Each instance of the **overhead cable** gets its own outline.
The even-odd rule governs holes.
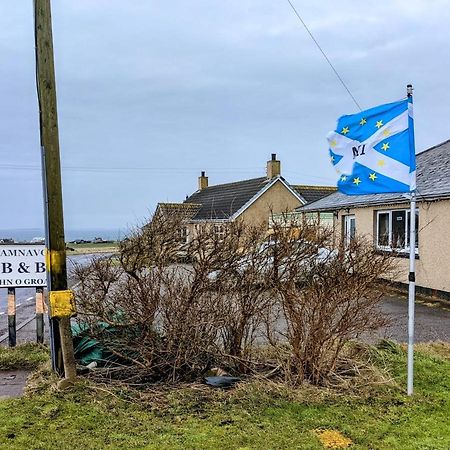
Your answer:
[[[287,0],[293,11],[303,26],[306,30],[317,47],[335,74],[338,79],[353,101],[361,112],[362,109],[354,96],[334,66],[331,61],[314,36],[306,24],[293,4],[291,0]]]

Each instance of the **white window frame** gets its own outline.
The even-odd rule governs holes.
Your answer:
[[[405,209],[399,208],[390,209],[382,210],[377,211],[376,220],[376,228],[375,245],[377,249],[385,251],[404,253],[409,253],[410,249],[409,242],[410,237],[408,231],[409,220],[408,217],[408,213],[410,213],[410,208]],[[392,248],[392,212],[405,212],[405,244],[406,244],[404,248]],[[389,219],[388,222],[388,246],[383,246],[378,244],[379,240],[379,216],[382,214],[388,214]],[[415,254],[419,253],[418,244],[415,249]],[[420,209],[416,208],[416,215],[419,215],[419,210]],[[416,233],[420,232],[416,227]],[[417,228],[417,222],[416,225]]]
[[[344,220],[344,241],[346,246],[350,245],[351,241],[355,238],[356,234],[356,215],[354,214],[348,214],[343,216]],[[355,230],[355,234],[352,238],[351,233],[351,221],[353,220],[355,225],[354,230]]]

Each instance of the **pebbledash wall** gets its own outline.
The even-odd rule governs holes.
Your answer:
[[[300,202],[279,180],[269,189],[265,192],[240,215],[237,217],[245,223],[251,225],[266,224],[269,228],[269,219],[272,213],[282,213],[288,211],[292,211],[302,204]]]
[[[419,212],[419,233],[418,256],[416,260],[416,286],[423,288],[424,293],[450,299],[450,200],[439,200],[432,202],[421,202],[417,204]],[[382,205],[340,210],[335,216],[334,225],[335,233],[342,237],[342,231],[343,215],[355,215],[356,223],[356,234],[365,236],[376,244],[375,240],[377,223],[376,219],[377,211],[401,209],[409,209],[409,203],[403,204]],[[397,256],[395,258],[398,264],[399,274],[396,281],[404,284],[408,283],[409,262],[408,255],[404,254],[405,257]]]

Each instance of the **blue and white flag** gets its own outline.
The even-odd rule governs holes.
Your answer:
[[[337,186],[339,191],[349,195],[398,192],[409,192],[415,189],[415,176],[416,172],[412,106],[412,98],[407,98],[400,101],[379,106],[351,115],[339,117],[336,130],[328,135],[330,159],[339,175]]]

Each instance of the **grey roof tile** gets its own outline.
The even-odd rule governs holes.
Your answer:
[[[191,203],[187,204],[187,203],[167,203],[159,202],[157,208],[157,213],[162,214],[168,216],[173,214],[179,217],[182,217],[186,219],[190,219],[198,212],[202,205]]]
[[[303,185],[290,185],[294,190],[304,198],[307,203],[311,203],[327,196],[335,192],[336,192],[337,188],[333,186],[325,186]]]
[[[230,183],[211,186],[201,190],[197,191],[187,198],[184,203],[192,203],[202,205],[193,218],[195,220],[227,219],[233,215],[271,181],[265,177],[251,179]]]

